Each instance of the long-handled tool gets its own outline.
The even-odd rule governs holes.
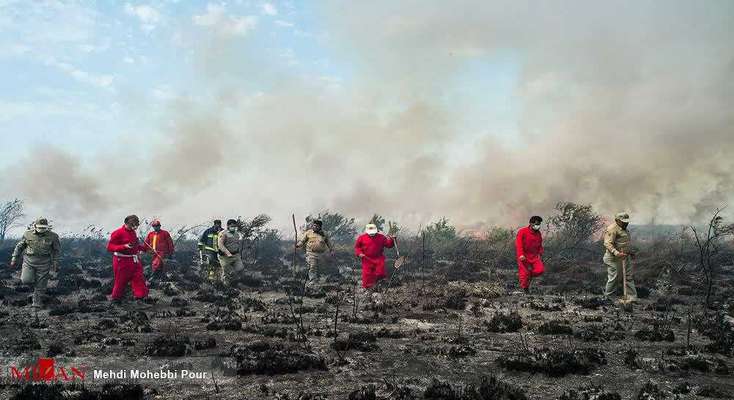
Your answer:
[[[627,255],[622,261],[623,288],[623,297],[619,301],[625,309],[631,307],[632,300],[628,296],[627,290],[626,273],[628,257]]]
[[[406,257],[400,255],[397,239],[394,239],[394,246],[396,250],[397,259],[395,260],[393,273],[391,275],[388,281],[384,294],[386,294],[390,288],[394,277],[396,275],[400,268],[406,261]]]

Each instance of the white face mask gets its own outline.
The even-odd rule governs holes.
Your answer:
[[[532,225],[531,228],[536,231],[539,231],[541,227],[541,225],[539,224],[534,224],[536,225]]]

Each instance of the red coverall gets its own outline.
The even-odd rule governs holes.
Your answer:
[[[521,289],[529,288],[531,278],[542,275],[544,271],[544,266],[540,257],[543,253],[542,238],[540,231],[535,231],[531,228],[527,226],[522,228],[518,232],[516,242],[516,252],[518,264],[518,272]],[[527,260],[521,261],[519,257],[524,255]]]
[[[392,238],[379,233],[373,236],[364,233],[357,238],[355,245],[355,255],[363,254],[366,256],[362,258],[362,288],[369,288],[375,285],[377,281],[386,277],[385,270],[385,257],[383,253],[385,247],[390,248],[394,247],[394,242]]]
[[[131,283],[134,297],[138,299],[148,296],[148,291],[143,274],[143,267],[139,253],[143,252],[147,249],[143,244],[139,242],[136,232],[124,226],[112,232],[107,248],[109,252],[113,253],[113,261],[114,283],[111,296],[113,300],[121,299],[128,284]],[[133,248],[127,248],[126,244],[133,244]]]
[[[153,231],[148,234],[145,240],[147,250],[153,253],[153,258],[151,264],[153,271],[157,271],[163,264],[163,259],[168,257],[174,253],[174,244],[169,232],[161,229],[159,232]]]

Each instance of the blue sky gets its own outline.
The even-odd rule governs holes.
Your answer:
[[[145,143],[161,129],[163,113],[172,100],[180,96],[204,99],[211,94],[207,87],[211,81],[200,79],[201,70],[194,54],[215,40],[229,40],[228,44],[258,55],[257,65],[266,66],[249,76],[223,71],[219,78],[236,80],[238,91],[267,92],[283,73],[268,74],[271,67],[298,76],[317,76],[337,86],[348,86],[359,79],[361,61],[350,57],[348,52],[336,51],[333,45],[334,34],[324,22],[321,5],[307,2],[271,2],[249,1],[213,2],[202,1],[102,2],[31,2],[2,0],[0,4],[0,73],[7,78],[0,81],[0,133],[4,142],[0,150],[0,167],[15,164],[38,144],[50,144],[67,150],[84,159],[93,158],[102,149],[116,143]],[[486,133],[486,126],[493,125],[492,132],[512,139],[515,113],[512,96],[518,73],[517,56],[508,51],[504,54],[476,58],[469,62],[446,84],[443,101],[466,106],[465,133],[469,139]],[[457,149],[466,155],[468,141],[457,141]]]

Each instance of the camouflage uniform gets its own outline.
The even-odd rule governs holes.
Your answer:
[[[237,232],[233,233],[225,230],[220,233],[218,238],[219,260],[222,270],[222,283],[226,286],[230,286],[237,274],[244,270],[244,266],[240,254],[242,236]],[[233,256],[227,256],[222,249],[227,249]]]
[[[307,284],[310,285],[314,284],[318,280],[319,272],[319,268],[322,264],[323,260],[323,255],[326,251],[328,247],[329,251],[333,251],[332,245],[328,237],[324,231],[317,233],[313,229],[309,229],[304,234],[302,238],[298,243],[298,247],[303,247],[305,244],[306,252],[306,260],[309,267]]]
[[[631,237],[628,230],[621,228],[616,222],[606,228],[604,235],[604,241],[605,253],[603,260],[607,266],[608,278],[605,289],[605,296],[611,296],[615,291],[617,284],[616,282],[618,274],[622,269],[622,263],[626,262],[625,269],[626,275],[627,295],[632,299],[636,299],[637,295],[633,274],[633,268],[629,254],[631,249]],[[628,255],[624,257],[619,257],[620,252]]]
[[[16,260],[19,256],[23,257],[21,276],[21,280],[25,285],[34,285],[34,290],[32,298],[34,307],[42,307],[42,298],[46,290],[51,267],[56,266],[60,252],[60,243],[59,236],[55,233],[49,230],[44,232],[38,232],[34,229],[25,232],[19,242],[15,247],[12,258]],[[48,224],[45,220],[40,219],[36,223]]]

